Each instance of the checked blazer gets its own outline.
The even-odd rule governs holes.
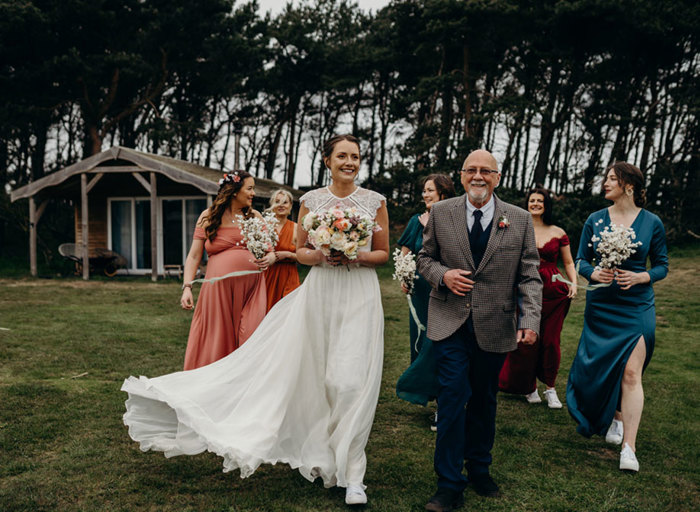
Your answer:
[[[494,194],[495,209],[489,239],[479,267],[475,269],[468,237],[466,195],[434,203],[424,230],[423,246],[417,257],[417,270],[432,286],[429,303],[427,336],[436,343],[452,335],[471,316],[478,345],[484,351],[502,353],[517,349],[516,332],[518,328],[528,328],[539,334],[542,293],[542,283],[538,271],[539,259],[531,216],[527,211],[499,200]],[[461,269],[471,271],[469,278],[475,282],[474,288],[463,297],[454,294],[441,282],[444,274],[451,269]],[[500,219],[506,219],[504,226],[499,227]]]

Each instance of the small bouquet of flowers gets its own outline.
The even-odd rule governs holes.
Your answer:
[[[413,292],[413,286],[414,282],[417,278],[415,257],[412,252],[402,253],[401,249],[397,248],[394,252],[393,257],[395,269],[392,279],[400,281],[408,290],[409,295]]]
[[[357,258],[358,249],[367,244],[369,238],[373,232],[379,229],[375,221],[355,208],[343,208],[340,204],[324,212],[309,212],[302,220],[302,226],[308,234],[308,241],[314,247],[321,250],[328,257],[332,251],[342,252],[348,259],[353,260]]]
[[[268,212],[264,214],[262,219],[257,217],[244,218],[243,216],[237,214],[236,219],[239,223],[242,234],[243,241],[246,245],[247,249],[253,254],[256,259],[260,259],[268,252],[274,250],[278,240],[278,235],[275,229],[276,221],[274,214]]]
[[[621,225],[611,224],[603,229],[598,235],[592,235],[589,247],[593,247],[593,243],[597,243],[596,251],[600,255],[600,259],[597,263],[595,269],[611,269],[620,265],[636,252],[636,248],[642,244],[641,242],[634,242],[636,235],[634,231],[631,227],[627,228]],[[602,224],[604,220],[600,219],[596,224]]]

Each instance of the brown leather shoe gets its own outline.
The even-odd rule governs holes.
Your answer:
[[[425,506],[425,510],[433,512],[450,512],[463,506],[464,502],[463,497],[463,493],[446,488],[438,488],[437,492],[431,498]]]

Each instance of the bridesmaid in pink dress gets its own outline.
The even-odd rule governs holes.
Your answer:
[[[266,312],[266,289],[263,274],[258,272],[247,275],[231,277],[212,282],[202,283],[189,334],[184,366],[185,370],[195,369],[217,361],[234,351],[247,340],[262,320]],[[207,269],[205,279],[220,277],[235,271],[264,271],[268,265],[264,258],[257,261],[242,241],[241,231],[236,220],[237,215],[261,217],[260,213],[252,209],[252,201],[255,195],[255,183],[253,177],[245,171],[236,171],[225,175],[213,205],[201,214],[195,228],[193,242],[186,261],[181,306],[185,309],[193,309],[192,282],[205,249],[208,255]]]
[[[529,403],[537,403],[541,402],[536,383],[537,378],[546,385],[544,395],[550,408],[563,408],[554,387],[560,364],[560,336],[564,320],[569,308],[570,300],[576,296],[577,287],[551,279],[556,274],[560,274],[557,265],[558,258],[561,256],[568,281],[575,282],[576,274],[568,238],[564,230],[552,224],[552,203],[547,189],[535,188],[527,194],[527,208],[532,216],[540,262],[539,272],[543,282],[543,290],[540,335],[536,343],[532,345],[520,344],[517,350],[508,354],[499,376],[499,387],[501,391],[517,394],[524,394]]]

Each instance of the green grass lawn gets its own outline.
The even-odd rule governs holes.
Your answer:
[[[191,314],[179,308],[180,287],[175,281],[153,282],[133,279],[84,281],[72,279],[0,279],[0,412],[0,510],[143,510],[322,511],[345,510],[343,489],[325,490],[320,483],[311,484],[286,466],[265,466],[245,481],[235,473],[222,473],[220,459],[211,453],[167,459],[160,453],[141,453],[122,423],[125,395],[118,389],[129,374],[155,376],[181,369]],[[500,395],[492,474],[502,487],[502,499],[484,499],[467,489],[465,510],[534,511],[681,511],[700,510],[700,374],[700,321],[700,256],[697,251],[672,258],[670,277],[656,285],[658,321],[656,351],[644,378],[646,405],[637,442],[641,471],[635,475],[618,471],[619,448],[607,445],[602,438],[584,439],[565,410],[551,411],[544,404],[528,405],[523,397]],[[428,429],[431,410],[397,400],[393,386],[409,361],[408,314],[406,303],[388,267],[380,269],[386,323],[383,385],[374,426],[367,449],[368,511],[420,511],[436,487],[432,461],[434,434]],[[581,329],[584,297],[578,298],[572,307],[563,331],[561,371],[557,387],[563,401],[565,382]]]

